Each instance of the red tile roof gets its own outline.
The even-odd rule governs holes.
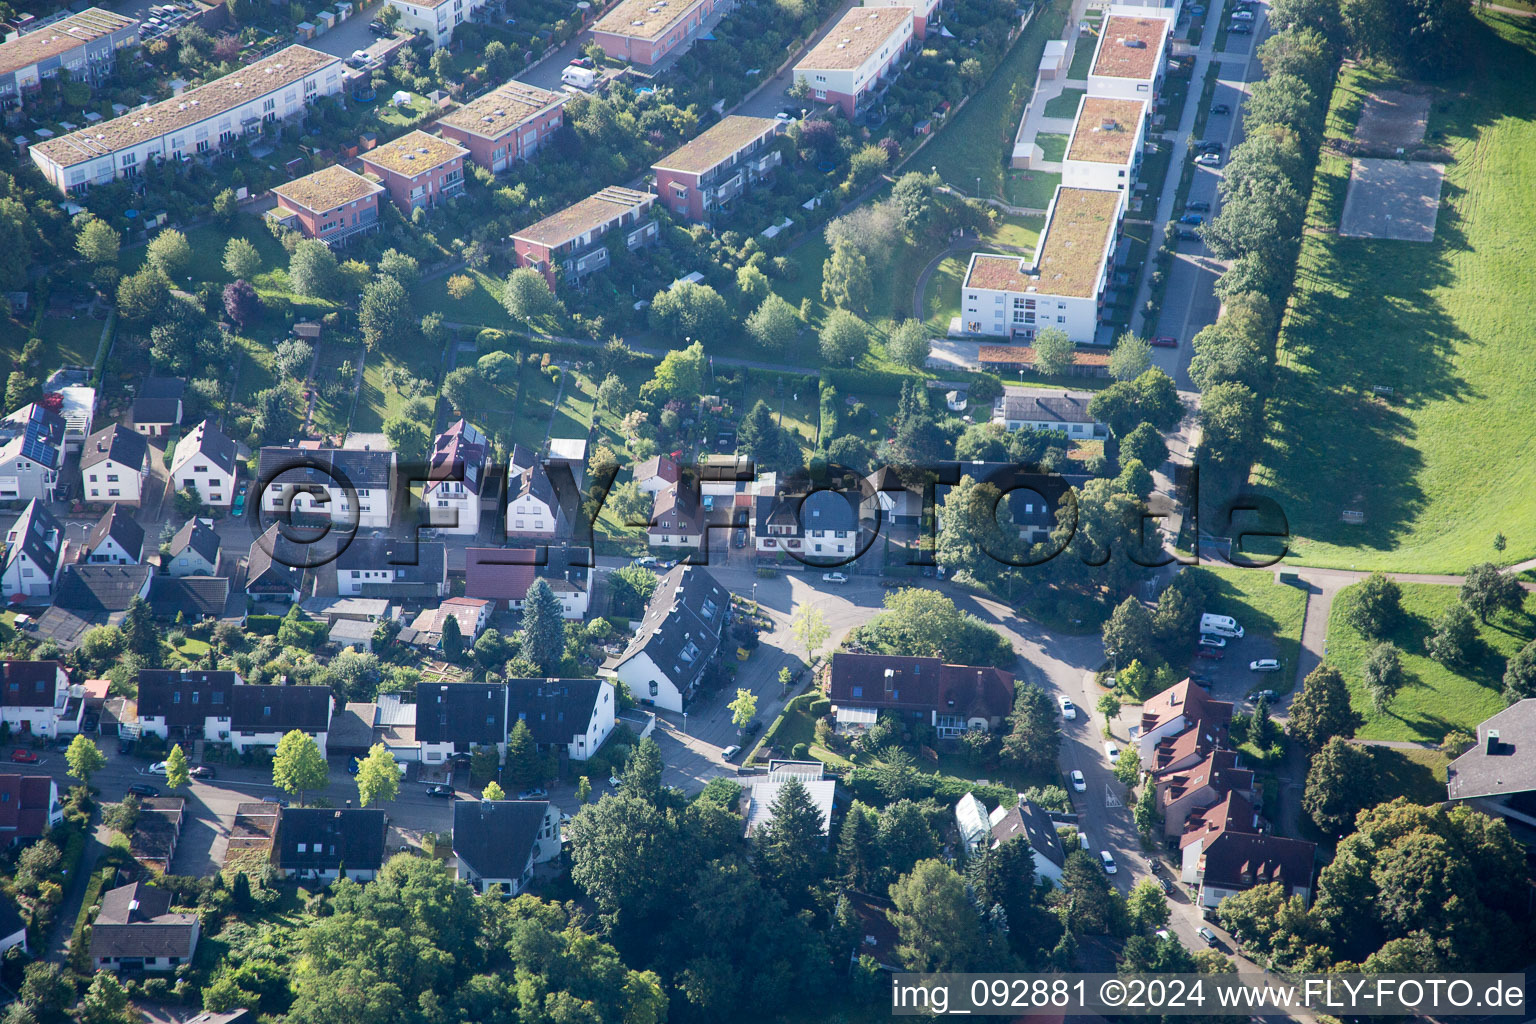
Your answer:
[[[0,834],[12,839],[41,837],[49,826],[54,781],[48,776],[24,776],[13,773],[0,774]]]

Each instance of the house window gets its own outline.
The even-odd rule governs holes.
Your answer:
[[[852,689],[852,696],[856,698],[862,697],[863,693],[863,686],[854,686]]]

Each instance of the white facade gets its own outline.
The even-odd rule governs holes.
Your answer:
[[[143,483],[148,457],[146,452],[145,465],[135,466],[126,465],[109,458],[82,470],[84,496],[90,503],[117,503],[137,505],[142,501]]]
[[[427,510],[432,529],[445,534],[474,536],[479,532],[481,507],[479,495],[457,480],[430,481],[425,485],[422,500]]]
[[[529,493],[521,495],[511,495],[507,508],[506,531],[507,535],[543,535],[554,537],[557,532],[557,516],[547,503]]]
[[[879,43],[869,46],[867,55],[855,66],[845,66],[848,62],[835,59],[823,59],[829,44],[834,49],[840,46],[842,39],[855,40],[854,30],[864,30],[858,19],[881,8],[854,7],[794,69],[795,81],[805,80],[815,101],[841,104],[850,116],[860,104],[865,95],[896,62],[912,42],[914,31],[913,9],[905,4],[900,4],[907,16],[888,29]],[[860,44],[849,41],[848,46]]]
[[[457,26],[472,18],[474,12],[482,8],[484,0],[443,0],[438,4],[412,3],[407,0],[388,0],[389,4],[400,12],[400,26],[410,31],[424,34],[437,49],[448,45]]]
[[[203,431],[210,428],[206,421],[196,427],[179,441],[174,452],[170,475],[174,491],[181,492],[190,484],[195,486],[201,501],[206,506],[228,509],[232,504],[236,491],[236,475],[233,465],[226,470],[201,450],[199,442]]]
[[[1092,69],[1088,77],[1088,96],[1150,100],[1155,98],[1162,79],[1168,40],[1176,9],[1129,5],[1111,4],[1107,10]],[[1129,57],[1135,69],[1116,69],[1109,66],[1116,57]],[[1144,22],[1162,22],[1159,30],[1150,30]]]
[[[615,726],[616,691],[612,682],[604,681],[601,686],[598,698],[594,705],[592,715],[583,734],[574,737],[566,747],[570,760],[585,761],[601,747]]]
[[[51,574],[43,567],[39,565],[24,551],[17,551],[15,557],[9,560],[0,576],[0,590],[7,599],[19,595],[25,597],[48,597],[51,593],[56,574]]]
[[[23,438],[18,437],[0,447],[0,501],[28,501],[36,499],[48,502],[53,502],[58,479],[58,471],[48,467],[22,453]],[[61,462],[62,452],[54,456]]]
[[[1135,101],[1141,111],[1132,118],[1115,121],[1115,131],[1124,133],[1117,138],[1115,159],[1085,159],[1074,157],[1074,146],[1082,135],[1092,141],[1092,136],[1105,131],[1105,126],[1090,115],[1096,106],[1087,95],[1080,102],[1079,113],[1062,162],[1061,184],[1068,187],[1115,191],[1125,191],[1134,180],[1141,161],[1140,155],[1145,141],[1147,101],[1141,98]],[[1124,159],[1118,159],[1119,153],[1124,153]],[[1079,146],[1078,153],[1088,147]]]
[[[415,578],[407,578],[414,567],[401,567],[391,568],[387,566],[380,568],[356,569],[336,569],[337,594],[341,596],[361,596],[365,585],[387,586],[394,583],[413,586],[422,581]],[[449,587],[448,583],[444,580],[436,584],[439,595],[447,594]]]
[[[226,714],[221,716],[206,716],[203,728],[204,739],[225,742],[231,741],[230,717]],[[168,741],[169,735],[165,716],[141,716],[138,723],[139,732],[143,735],[152,735]]]
[[[563,619],[574,621],[585,620],[589,607],[589,590],[560,579],[545,579],[550,586],[554,595],[561,605]],[[525,604],[525,599],[508,599],[507,604],[511,610],[521,610]]]
[[[233,749],[240,754],[261,748],[275,749],[285,734],[286,730],[273,731],[267,732],[230,730],[229,719],[219,719],[223,724],[221,730],[228,733],[227,739]],[[327,756],[327,741],[328,731],[311,732],[307,730],[300,730],[315,740],[322,757]],[[205,736],[212,737],[215,733],[205,733]]]
[[[66,672],[60,667],[57,671],[51,700],[35,704],[19,703],[27,698],[28,682],[11,683],[19,687],[16,691],[4,694],[5,704],[0,707],[0,721],[7,723],[13,736],[25,734],[52,739],[63,733],[68,734],[78,731],[79,710],[83,708],[83,699],[77,705],[77,714],[74,719],[66,720],[70,687]]]
[[[616,679],[628,687],[633,697],[644,704],[679,713],[683,711],[683,695],[666,674],[658,667],[647,653],[641,651],[618,666],[614,673]]]
[[[356,488],[350,491],[338,483],[324,484],[327,500],[319,502],[311,491],[311,486],[286,482],[279,477],[266,487],[265,504],[269,512],[328,517],[336,525],[349,528],[354,525],[359,529],[374,529],[387,528],[391,522],[393,506],[392,488]],[[356,497],[356,507],[351,503],[354,492]],[[393,455],[391,473],[393,477]]]

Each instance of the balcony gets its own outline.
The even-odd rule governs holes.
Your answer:
[[[564,267],[566,274],[578,279],[592,273],[606,268],[610,262],[609,252],[603,245],[597,247],[565,261]]]
[[[658,228],[655,220],[647,220],[643,225],[626,234],[625,241],[627,248],[634,251],[648,244],[658,236]],[[604,249],[604,262],[606,266],[607,254]]]

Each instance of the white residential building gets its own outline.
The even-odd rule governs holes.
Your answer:
[[[1163,70],[1175,12],[1175,8],[1156,8],[1133,5],[1111,5],[1106,13],[1088,80],[1087,94],[1092,97],[1155,100],[1163,77]]]
[[[567,466],[538,459],[533,451],[521,445],[515,445],[507,467],[508,481],[505,531],[507,536],[546,541],[570,536],[578,513],[580,497],[574,477]]]
[[[617,701],[614,682],[602,679],[551,678],[547,679],[513,679],[508,681],[507,715],[509,732],[519,720],[525,722],[540,750],[562,750],[572,761],[586,761],[600,748],[614,728]]]
[[[473,18],[473,13],[484,6],[484,0],[445,0],[414,2],[410,0],[388,0],[389,4],[400,12],[400,26],[410,31],[424,34],[434,48],[441,48],[450,44],[455,28]]]
[[[669,571],[659,583],[637,633],[621,656],[602,671],[625,685],[640,704],[681,712],[718,654],[731,596],[704,568],[682,564]]]
[[[1102,439],[1108,436],[1107,426],[1094,418],[1088,411],[1093,394],[1084,392],[1059,392],[1033,388],[1006,393],[995,405],[993,421],[1004,425],[1007,430],[1061,431],[1073,439]]]
[[[327,519],[336,525],[361,529],[380,529],[391,525],[395,493],[396,459],[394,451],[268,446],[260,450],[257,488],[268,516]]]
[[[805,81],[814,100],[838,105],[850,119],[869,102],[872,95],[894,77],[897,65],[911,44],[914,32],[914,8],[906,6],[892,7],[853,7],[794,67],[795,82]]]
[[[59,735],[61,722],[68,724],[63,733],[77,732],[80,712],[83,705],[83,691],[75,696],[72,715],[70,702],[71,686],[64,666],[58,661],[0,661],[0,720],[9,726],[13,738],[28,736],[54,738]]]
[[[490,453],[490,443],[483,433],[462,418],[452,424],[435,439],[428,479],[423,486],[422,502],[427,511],[428,521],[434,530],[447,534],[476,535],[480,527],[481,503]]]
[[[175,446],[171,467],[171,479],[174,490],[180,493],[190,485],[195,486],[202,504],[211,507],[228,509],[234,500],[238,473],[237,450],[234,442],[210,421],[204,420],[192,428]]]
[[[45,598],[51,595],[61,567],[65,533],[63,526],[41,502],[34,500],[28,504],[6,533],[3,565],[0,569],[0,591],[6,599],[23,598]]]
[[[1066,187],[1126,192],[1134,183],[1141,161],[1149,102],[1144,99],[1128,99],[1085,95],[1080,102],[1078,112],[1063,159],[1061,184]]]
[[[114,424],[87,437],[81,453],[80,461],[84,498],[91,503],[111,503],[138,506],[142,500],[145,475],[148,471],[149,446],[144,436],[119,424]]]
[[[229,716],[229,742],[236,752],[243,754],[255,750],[273,751],[286,733],[297,730],[314,739],[322,756],[326,756],[328,734],[334,704],[329,686],[269,685],[237,684],[231,690]]]
[[[36,499],[53,502],[64,455],[65,422],[61,416],[37,403],[33,403],[15,412],[0,424],[0,437],[7,438],[0,445],[0,501],[30,501]]]

